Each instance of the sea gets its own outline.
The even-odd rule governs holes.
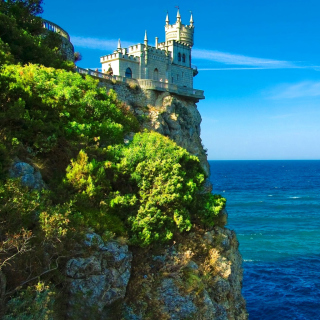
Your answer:
[[[240,244],[239,248],[243,258],[244,277],[242,293],[247,302],[247,308],[250,320],[315,320],[320,319],[320,161],[299,160],[287,161],[209,161],[211,172],[210,179],[213,185],[213,193],[220,194],[227,199],[228,223],[227,227],[235,230]]]

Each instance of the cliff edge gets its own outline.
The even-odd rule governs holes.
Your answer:
[[[132,259],[130,279],[126,288],[125,297],[120,299],[115,303],[106,303],[102,313],[102,318],[118,319],[119,315],[123,319],[217,319],[222,320],[233,319],[244,320],[248,318],[245,301],[241,294],[242,280],[242,258],[238,250],[238,243],[235,232],[224,227],[228,213],[224,210],[220,215],[218,223],[210,232],[197,228],[191,232],[179,237],[172,245],[155,247],[151,249],[136,248],[132,249],[133,259]],[[151,90],[143,90],[138,86],[119,83],[115,84],[107,82],[100,84],[106,88],[115,90],[120,100],[133,110],[144,127],[158,132],[168,137],[193,154],[199,157],[203,170],[209,176],[209,166],[206,153],[201,142],[200,133],[201,116],[197,108],[195,100],[164,92],[158,92]],[[208,185],[207,192],[211,191],[212,186]]]

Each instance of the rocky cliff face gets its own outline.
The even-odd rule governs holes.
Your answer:
[[[119,99],[127,104],[135,113],[145,128],[156,131],[168,137],[173,140],[179,145],[198,157],[202,167],[207,175],[209,172],[209,166],[207,160],[206,153],[202,145],[200,135],[200,129],[201,117],[196,104],[196,100],[190,98],[186,98],[165,92],[157,92],[153,90],[143,90],[133,83],[133,85],[122,83],[113,84],[109,82],[103,82],[100,84],[108,89],[115,90]]]
[[[241,294],[242,280],[242,259],[238,249],[238,242],[234,232],[224,228],[227,214],[222,211],[218,225],[210,231],[196,229],[192,232],[181,236],[171,245],[155,247],[151,249],[131,248],[116,242],[103,243],[97,234],[96,250],[90,249],[90,254],[84,252],[67,263],[66,274],[68,278],[71,316],[75,305],[82,315],[86,314],[85,310],[96,310],[96,319],[126,319],[130,320],[155,319],[189,319],[244,320],[248,318],[245,302]],[[200,126],[201,118],[194,101],[166,93],[151,91],[143,91],[138,87],[131,87],[125,84],[112,84],[106,81],[103,85],[116,91],[119,99],[125,102],[137,115],[144,127],[166,135],[193,154],[197,155],[205,172],[209,174],[209,167],[200,137]],[[83,302],[79,310],[79,296]]]

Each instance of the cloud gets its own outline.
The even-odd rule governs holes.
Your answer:
[[[271,91],[271,98],[274,99],[293,99],[297,98],[316,97],[320,97],[320,81],[305,81],[294,84],[288,84],[280,86],[276,88]]]
[[[294,63],[287,61],[276,60],[259,58],[242,55],[223,52],[217,51],[198,49],[193,49],[193,58],[216,62],[228,65],[237,65],[241,66],[254,67],[257,69],[268,69],[291,68],[295,68],[297,67]],[[205,70],[218,70],[221,68],[208,68]],[[241,70],[238,68],[233,68],[233,70]],[[246,69],[245,67],[240,69]],[[228,68],[223,68],[226,70]]]
[[[117,48],[118,44],[118,40],[112,39],[103,39],[86,37],[76,36],[71,36],[71,41],[73,45],[78,47],[91,49],[102,50],[109,50],[113,51]],[[125,41],[121,42],[122,47],[127,47],[133,45],[133,43]]]
[[[306,66],[301,63],[294,62],[253,57],[243,55],[224,52],[211,50],[197,49],[193,49],[192,54],[193,58],[204,61],[211,64],[213,62],[229,66],[231,67],[203,67],[198,69],[202,71],[216,71],[249,70],[281,69],[308,68],[312,68],[320,72],[320,66]],[[106,39],[86,37],[76,36],[71,36],[71,41],[76,47],[99,50],[112,51],[116,49],[119,41],[115,39]],[[127,47],[135,44],[127,41],[121,41],[122,47]]]
[[[245,70],[264,70],[269,69],[271,68],[255,67],[229,67],[225,68],[225,67],[223,68],[198,68],[199,71],[228,71]]]

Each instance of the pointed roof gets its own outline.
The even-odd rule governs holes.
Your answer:
[[[169,24],[170,20],[169,22],[169,15],[167,10],[166,20],[166,24]]]
[[[179,9],[178,7],[177,14],[177,20],[181,21],[179,20],[181,20],[180,11],[179,13]]]
[[[147,35],[147,31],[145,31],[145,34],[144,41],[148,41]]]
[[[190,24],[191,25],[193,25],[194,24],[192,12],[191,11]]]

